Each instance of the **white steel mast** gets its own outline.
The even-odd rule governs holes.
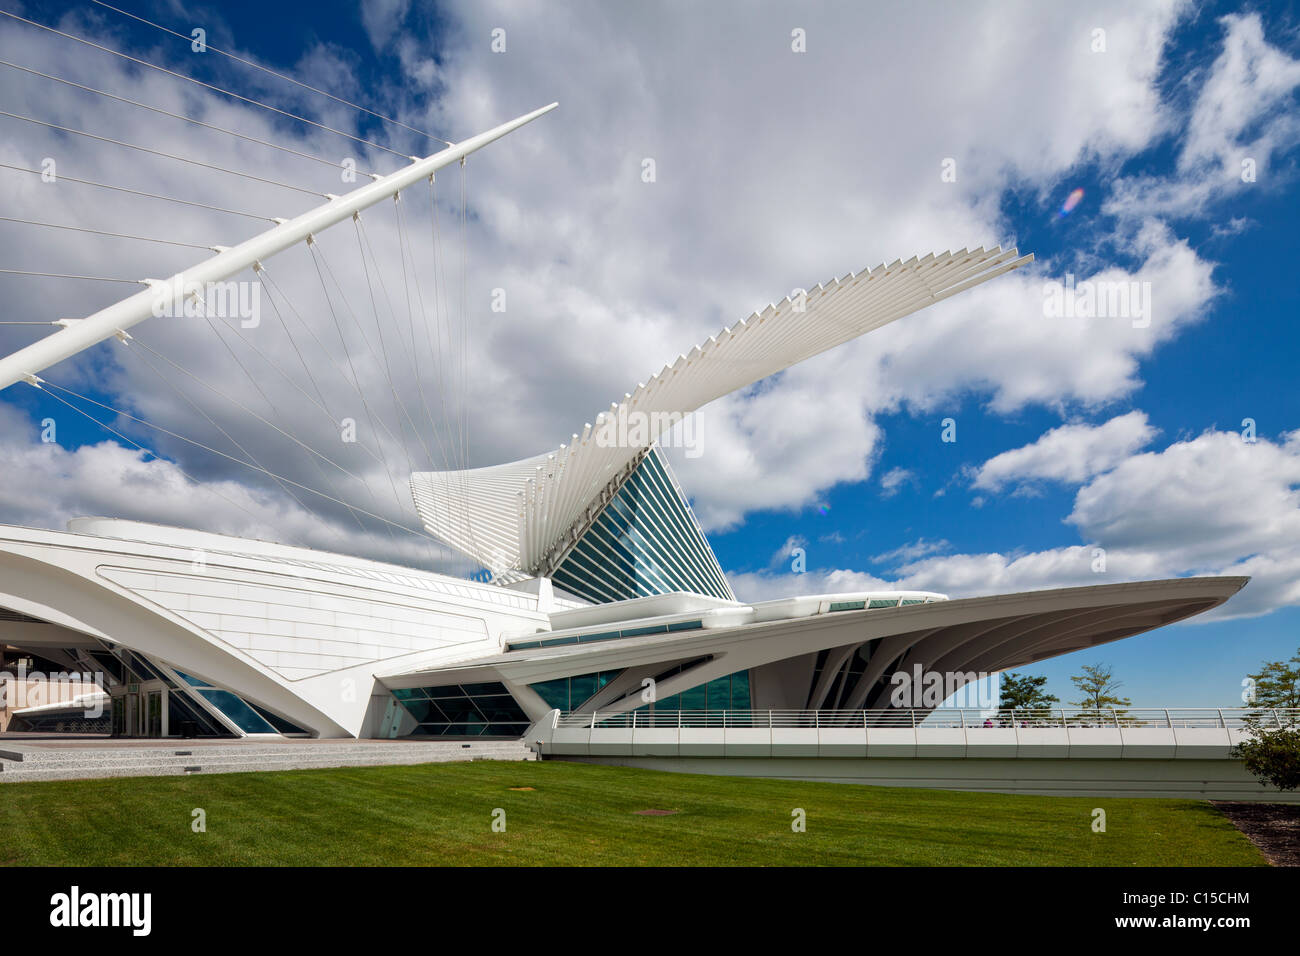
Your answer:
[[[257,235],[159,283],[170,290],[185,290],[230,278],[298,242],[392,196],[411,185],[556,108],[559,103],[552,103],[406,166]],[[65,328],[0,359],[0,391],[21,380],[36,386],[38,373],[151,317],[160,293],[156,287],[139,292],[85,318],[72,321]]]

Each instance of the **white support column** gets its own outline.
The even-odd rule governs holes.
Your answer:
[[[182,290],[230,278],[266,258],[393,195],[411,185],[556,108],[555,102],[427,157],[280,224],[165,280],[167,288]],[[36,385],[36,374],[151,317],[160,292],[151,287],[74,323],[0,360],[0,391],[23,379]]]

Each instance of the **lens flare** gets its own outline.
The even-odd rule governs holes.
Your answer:
[[[1067,197],[1058,214],[1058,219],[1068,216],[1078,205],[1084,196],[1084,192],[1083,188],[1075,188]]]

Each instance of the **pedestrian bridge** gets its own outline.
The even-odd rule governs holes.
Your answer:
[[[1273,726],[1300,719],[1300,709],[1138,708],[1099,711],[1047,709],[1019,712],[942,708],[934,710],[816,711],[672,711],[582,714],[553,711],[531,727],[525,740],[545,757],[647,766],[678,771],[1009,792],[1170,796],[1300,802],[1300,796],[1264,789],[1245,769],[1233,749],[1250,735],[1248,719],[1255,717]]]

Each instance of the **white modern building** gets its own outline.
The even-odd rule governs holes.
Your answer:
[[[518,736],[552,712],[885,711],[895,672],[992,673],[1140,633],[1216,607],[1246,584],[1243,578],[1209,577],[1105,585],[954,600],[928,592],[868,592],[807,596],[750,604],[737,600],[656,440],[678,420],[704,404],[1029,260],[996,248],[930,256],[852,274],[741,321],[665,367],[554,452],[491,468],[411,476],[414,501],[429,531],[491,572],[490,584],[308,549],[107,518],[76,518],[64,532],[0,526],[0,642],[79,670],[106,674],[116,733],[133,736],[290,734],[317,737]],[[603,429],[609,421],[644,423],[635,443],[617,440],[635,429]]]
[[[410,475],[414,505],[427,531],[484,569],[483,582],[343,555],[106,517],[74,518],[65,531],[0,526],[0,642],[75,671],[103,674],[115,733],[125,736],[516,737],[567,721],[638,719],[708,725],[708,715],[789,712],[817,715],[888,713],[895,673],[992,673],[1131,636],[1198,614],[1227,601],[1247,580],[1206,576],[949,600],[940,593],[896,591],[809,595],[756,603],[738,601],[658,443],[684,417],[710,402],[1029,262],[1033,257],[995,248],[927,255],[847,275],[744,318],[665,366],[553,451],[493,467]],[[212,256],[167,284],[222,280],[379,202],[547,111],[543,109],[463,142]],[[146,290],[0,360],[0,386],[42,386],[43,370],[150,317],[153,294]]]

